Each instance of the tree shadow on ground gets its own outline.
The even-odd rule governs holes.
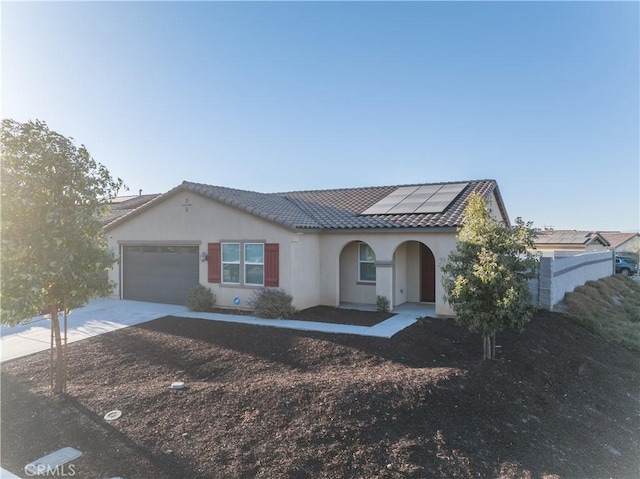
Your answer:
[[[197,477],[196,468],[183,458],[172,457],[159,451],[154,454],[144,445],[137,443],[103,418],[70,395],[54,396],[44,392],[40,394],[32,392],[30,381],[2,372],[2,407],[1,411],[2,433],[2,465],[18,474],[22,474],[25,465],[53,451],[69,446],[79,450],[84,454],[70,463],[76,477],[111,477],[146,478],[151,471],[156,478]],[[138,471],[142,468],[146,472],[141,475]]]

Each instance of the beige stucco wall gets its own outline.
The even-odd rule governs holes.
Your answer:
[[[310,248],[315,249],[311,241],[300,241],[300,236],[292,231],[257,217],[192,193],[183,192],[167,198],[140,214],[108,231],[107,236],[110,248],[120,257],[122,245],[139,243],[174,244],[178,243],[199,245],[200,252],[206,252],[208,242],[233,241],[254,241],[280,244],[280,285],[286,291],[299,299],[301,308],[315,303],[316,295],[311,299],[310,293],[317,284],[317,274],[311,266],[309,274],[295,274],[295,280],[291,260],[303,254]],[[233,298],[238,297],[241,301],[241,307],[247,307],[247,302],[255,288],[208,283],[208,263],[200,262],[199,278],[201,284],[211,288],[215,295],[217,304],[221,306],[233,306]],[[109,272],[109,279],[118,285],[113,294],[116,297],[121,297],[121,277],[120,268],[118,264]],[[296,291],[290,291],[293,284],[297,285]]]
[[[394,254],[394,279],[393,304],[401,304],[407,302],[416,302],[420,299],[409,299],[408,290],[405,280],[413,264],[419,265],[419,262],[408,263],[410,257],[414,257],[419,258],[419,256],[409,256],[408,251],[409,247],[409,243],[402,243],[396,250]],[[420,280],[419,275],[413,279],[419,284]]]
[[[303,234],[295,233],[291,241],[291,259],[288,265],[290,269],[289,276],[292,282],[286,286],[294,298],[295,305],[300,309],[315,306],[321,304],[320,299],[320,283],[321,271],[320,273],[321,262],[319,256],[319,234]],[[281,282],[281,287],[285,288],[285,283]],[[283,267],[281,259],[281,268]]]
[[[635,236],[621,245],[615,249],[615,252],[631,252],[636,254],[640,253],[640,237]]]
[[[495,190],[489,198],[488,204],[489,210],[490,215],[495,219],[501,220],[504,222],[506,222],[504,217],[503,217],[499,207],[498,206],[498,201],[497,196]]]

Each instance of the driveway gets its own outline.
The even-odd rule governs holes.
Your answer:
[[[181,306],[104,298],[93,300],[83,307],[73,310],[68,316],[68,342],[70,343],[129,326],[134,325],[169,315],[180,315],[187,312],[187,307]],[[12,327],[0,326],[1,346],[0,362],[29,355],[41,351],[49,349],[51,322],[46,316],[34,318],[29,323]]]

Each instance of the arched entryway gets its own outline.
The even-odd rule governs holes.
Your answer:
[[[344,246],[340,254],[339,263],[339,304],[351,303],[356,304],[376,305],[376,269],[375,262],[376,258],[375,253],[369,244],[363,241],[351,241]]]
[[[401,243],[394,252],[394,305],[406,303],[436,303],[436,261],[432,250],[426,245],[420,241],[412,240]]]

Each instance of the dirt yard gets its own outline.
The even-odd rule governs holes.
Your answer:
[[[2,365],[1,436],[2,466],[24,477],[25,464],[63,446],[74,446],[85,454],[73,462],[75,477],[105,479],[116,476],[126,478],[526,478],[635,479],[640,474],[639,391],[639,355],[597,338],[559,314],[539,313],[524,331],[498,334],[499,353],[496,361],[481,361],[481,339],[445,319],[433,319],[414,325],[389,339],[301,332],[282,329],[169,317],[71,344],[69,396],[53,398],[48,392],[48,351]],[[333,321],[357,322],[374,313],[332,310]],[[114,409],[123,411],[119,419],[109,422],[102,417]],[[181,392],[170,391],[172,381],[185,381],[187,389]],[[314,310],[305,312],[315,320],[328,311]]]

